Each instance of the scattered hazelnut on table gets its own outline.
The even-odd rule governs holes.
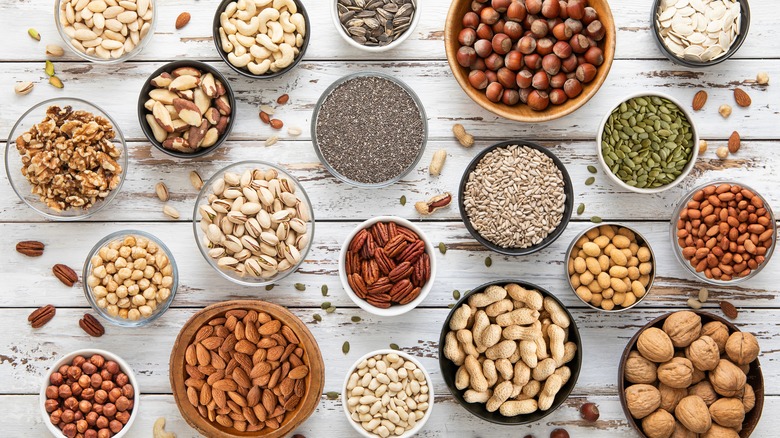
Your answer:
[[[707,151],[708,147],[708,142],[705,140],[700,140],[699,143],[699,153],[700,155],[705,153]]]
[[[716,150],[716,154],[719,159],[724,160],[728,157],[729,153],[728,148],[725,146],[721,146]]]
[[[769,83],[769,78],[770,80],[768,73],[764,72],[759,72],[757,75],[756,80],[757,84],[762,85],[768,85]]]
[[[588,402],[582,405],[580,409],[580,413],[582,418],[590,422],[594,422],[598,420],[600,413],[598,407],[595,403]]]
[[[728,104],[724,104],[720,106],[718,111],[723,118],[727,118],[731,115],[732,111],[732,107]]]

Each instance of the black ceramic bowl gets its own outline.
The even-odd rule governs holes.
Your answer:
[[[176,61],[166,64],[155,71],[148,77],[141,89],[139,96],[137,107],[137,112],[140,125],[147,139],[158,149],[168,155],[179,158],[197,158],[211,153],[223,143],[229,135],[235,122],[237,107],[234,93],[227,78],[215,68],[208,64],[202,62],[191,60]],[[184,153],[164,148],[161,143],[157,141],[151,128],[146,121],[146,116],[150,112],[144,107],[144,103],[149,99],[148,93],[155,87],[151,84],[151,80],[164,72],[170,72],[181,67],[193,67],[213,74],[215,78],[222,82],[225,88],[231,108],[230,120],[224,133],[220,136],[215,144],[207,148],[202,148],[193,153]]]
[[[719,64],[728,59],[736,53],[745,41],[750,27],[750,19],[751,15],[748,0],[735,0],[740,3],[741,9],[741,14],[740,33],[725,54],[716,59],[706,62],[696,62],[680,58],[668,49],[659,34],[656,18],[658,9],[662,0],[654,0],[650,13],[650,21],[654,39],[661,52],[670,60],[680,65],[692,68],[703,68]]]
[[[633,384],[624,379],[626,363],[630,353],[636,349],[636,344],[640,335],[648,328],[653,327],[661,329],[666,319],[675,312],[671,312],[658,317],[648,323],[638,331],[629,341],[622,354],[617,376],[619,396],[622,408],[630,426],[635,430],[640,437],[647,438],[641,427],[641,420],[635,420],[629,411],[625,396],[625,389]],[[746,413],[739,436],[743,438],[749,437],[757,426],[762,413],[764,402],[764,382],[760,362],[757,358],[750,365],[747,375],[747,383],[753,387],[755,394],[755,406],[750,412]],[[704,311],[686,309],[699,315],[703,324],[715,321],[720,322],[728,328],[730,334],[741,331],[736,325],[721,317]],[[675,348],[675,352],[681,349]]]
[[[538,422],[556,410],[569,396],[576,384],[581,368],[583,355],[581,338],[575,320],[569,311],[558,298],[546,290],[528,282],[516,280],[500,280],[483,284],[462,296],[449,313],[443,324],[439,341],[439,364],[442,375],[452,395],[462,407],[472,414],[481,419],[492,423],[504,425],[522,425]],[[497,412],[488,412],[484,403],[467,403],[462,396],[465,391],[458,390],[455,385],[455,376],[459,367],[445,357],[444,352],[445,339],[449,328],[450,321],[456,309],[466,302],[472,294],[484,291],[488,286],[509,284],[514,283],[526,288],[539,291],[543,296],[552,298],[563,310],[571,321],[569,328],[568,341],[573,342],[577,345],[577,351],[573,359],[565,365],[571,369],[571,378],[564,384],[556,395],[551,408],[545,411],[537,411],[531,414],[506,417]]]
[[[239,74],[246,77],[256,79],[271,79],[283,75],[296,67],[303,58],[308,47],[311,35],[311,23],[307,12],[301,0],[293,0],[298,9],[298,13],[302,14],[306,23],[306,33],[299,53],[291,64],[284,69],[277,72],[268,72],[267,74],[259,75],[253,74],[245,68],[240,68],[235,66],[229,62],[226,52],[222,50],[220,34],[219,35],[220,21],[220,15],[226,9],[228,4],[237,0],[222,0],[216,10],[214,15],[213,24],[213,39],[217,52],[224,62],[233,70]]]
[[[564,165],[557,156],[548,149],[537,144],[523,140],[511,140],[492,145],[481,152],[470,162],[460,181],[458,197],[460,214],[465,225],[470,234],[481,244],[491,250],[506,255],[527,255],[537,252],[553,243],[563,232],[568,225],[573,211],[574,192],[570,177]],[[486,154],[498,148],[505,147],[511,145],[517,145],[526,146],[541,151],[552,159],[561,172],[564,183],[564,191],[566,196],[565,209],[561,222],[556,229],[552,232],[539,244],[528,248],[503,248],[483,238],[471,224],[463,202],[465,187],[471,173]]]

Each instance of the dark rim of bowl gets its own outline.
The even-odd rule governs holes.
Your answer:
[[[269,79],[278,77],[288,72],[296,67],[303,58],[307,50],[309,44],[311,33],[311,25],[308,13],[301,0],[293,0],[298,8],[298,13],[302,14],[305,20],[306,28],[306,34],[304,38],[303,44],[300,48],[298,54],[290,65],[282,70],[262,75],[254,75],[246,69],[234,66],[227,58],[227,53],[222,50],[219,32],[220,24],[220,15],[226,9],[228,4],[237,0],[222,0],[216,9],[213,21],[213,40],[217,51],[221,59],[235,72],[243,76],[254,79]]]
[[[680,65],[692,68],[704,68],[722,63],[733,56],[739,50],[746,39],[750,27],[751,15],[748,0],[734,0],[739,2],[741,6],[741,13],[742,19],[740,25],[740,33],[732,43],[726,54],[714,60],[706,62],[695,62],[684,59],[678,57],[667,48],[659,34],[656,17],[658,9],[662,0],[654,0],[650,13],[650,21],[655,43],[663,54],[671,61]]]
[[[651,327],[659,327],[667,318],[677,311],[667,313],[656,318],[649,322],[637,331],[628,342],[621,357],[617,378],[620,403],[629,425],[643,438],[647,438],[640,426],[630,413],[625,398],[625,390],[627,386],[627,382],[624,378],[625,364],[630,353],[634,348],[641,333]],[[747,383],[753,387],[756,400],[754,408],[746,414],[746,418],[743,422],[743,427],[748,419],[748,414],[756,417],[750,420],[744,428],[739,433],[742,438],[749,437],[758,423],[762,413],[764,401],[764,390],[763,375],[758,357],[750,365]],[[715,321],[720,322],[727,326],[730,333],[743,331],[733,323],[717,315],[700,310],[690,309],[684,309],[699,315],[702,319],[702,324]],[[628,382],[628,386],[634,385]]]
[[[459,185],[458,200],[460,215],[469,233],[481,244],[487,248],[500,254],[516,256],[532,254],[545,248],[557,240],[569,224],[573,210],[574,192],[571,179],[562,161],[549,149],[529,141],[519,139],[501,142],[488,147],[479,153],[469,164],[464,172]],[[564,192],[566,197],[564,214],[560,224],[539,244],[528,248],[503,248],[487,240],[473,227],[466,211],[463,199],[465,188],[471,173],[486,154],[498,148],[505,147],[512,145],[526,146],[540,151],[550,157],[561,172],[564,184]]]
[[[439,340],[439,365],[442,376],[450,392],[459,404],[471,414],[485,421],[496,424],[517,426],[538,422],[558,409],[567,399],[576,385],[581,370],[583,354],[581,337],[575,320],[570,312],[557,297],[545,289],[527,281],[506,279],[489,282],[481,285],[462,296],[449,312],[442,327]],[[458,367],[444,355],[444,348],[446,336],[449,331],[449,323],[455,311],[466,302],[471,295],[484,291],[487,287],[494,285],[504,285],[513,283],[539,292],[545,297],[551,297],[563,310],[570,319],[569,333],[568,340],[577,344],[577,351],[573,359],[565,365],[571,369],[571,376],[556,395],[553,403],[549,410],[510,417],[506,417],[497,412],[488,412],[483,403],[467,403],[463,398],[463,392],[455,387],[455,373]]]
[[[234,91],[226,77],[214,67],[203,62],[192,60],[182,60],[168,63],[157,69],[147,78],[142,87],[139,96],[137,107],[138,118],[142,129],[149,142],[159,150],[168,155],[178,158],[196,158],[204,156],[214,151],[224,143],[232,130],[236,117],[236,103]],[[153,87],[151,80],[164,72],[169,73],[175,69],[188,66],[194,67],[212,73],[216,78],[222,82],[231,105],[231,110],[230,119],[224,133],[220,136],[215,144],[207,148],[203,148],[197,152],[191,153],[186,153],[170,150],[164,147],[156,139],[146,120],[145,116],[149,113],[143,104],[149,99],[148,94]]]

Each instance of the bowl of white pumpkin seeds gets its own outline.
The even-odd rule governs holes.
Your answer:
[[[417,25],[421,16],[418,0],[332,0],[331,15],[338,34],[350,45],[361,50],[371,52],[383,52],[397,47],[410,36]]]
[[[466,169],[460,182],[459,197],[460,214],[469,233],[486,248],[505,255],[525,255],[537,252],[553,243],[563,232],[569,223],[573,210],[573,188],[571,180],[561,160],[547,148],[524,140],[510,140],[490,146],[477,155]]]
[[[679,184],[692,170],[698,157],[698,149],[699,137],[691,115],[680,102],[665,94],[654,92],[642,92],[630,96],[615,106],[602,120],[597,136],[597,155],[600,163],[611,180],[623,189],[637,193],[652,194],[663,192]]]

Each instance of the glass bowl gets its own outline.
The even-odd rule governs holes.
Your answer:
[[[99,241],[91,250],[85,262],[82,275],[84,293],[87,300],[96,313],[104,319],[115,325],[125,327],[137,327],[144,326],[154,321],[163,315],[169,308],[175,297],[179,282],[179,274],[176,262],[171,251],[162,241],[152,234],[138,230],[122,230],[110,234]],[[160,250],[166,255],[172,268],[172,277],[173,281],[169,288],[170,290],[170,296],[163,303],[159,304],[150,316],[135,321],[117,316],[113,316],[108,313],[105,308],[99,306],[90,286],[87,280],[91,275],[93,268],[92,258],[97,255],[102,248],[116,241],[121,241],[125,236],[143,237],[156,244]]]
[[[115,120],[102,109],[88,101],[76,98],[55,98],[38,103],[23,114],[12,128],[8,138],[5,153],[5,164],[7,176],[14,191],[24,203],[45,218],[56,221],[74,221],[87,219],[98,213],[112,201],[120,190],[127,174],[128,160],[128,152],[126,142],[121,130]],[[88,111],[97,116],[101,116],[109,120],[116,134],[114,142],[121,146],[122,155],[118,160],[123,169],[120,175],[119,184],[104,198],[98,201],[88,209],[68,209],[60,211],[53,210],[40,200],[39,196],[31,192],[31,185],[21,172],[23,166],[21,157],[16,148],[16,139],[34,125],[39,123],[44,119],[47,108],[53,105],[62,107],[70,105],[75,110],[83,110]]]
[[[138,43],[134,49],[124,54],[120,58],[105,59],[98,56],[85,53],[75,47],[71,41],[73,39],[66,33],[63,21],[67,21],[61,10],[63,4],[67,4],[68,0],[55,0],[54,11],[55,21],[58,32],[68,48],[78,56],[88,61],[98,64],[103,64],[107,65],[120,63],[128,60],[134,57],[143,50],[152,38],[157,22],[157,6],[155,0],[149,0],[152,16],[149,29],[145,37],[140,39]]]
[[[297,270],[304,261],[311,247],[313,238],[315,221],[310,200],[303,187],[298,180],[282,168],[267,162],[252,160],[248,160],[232,164],[216,172],[203,186],[196,201],[193,213],[193,229],[196,243],[202,255],[209,265],[223,277],[237,284],[255,287],[265,286],[281,280]],[[251,169],[272,170],[277,172],[279,178],[283,178],[292,183],[293,188],[303,215],[308,215],[307,221],[305,221],[308,239],[304,239],[295,245],[301,255],[299,261],[286,270],[267,277],[252,277],[233,270],[224,269],[219,266],[217,260],[209,255],[211,243],[206,235],[205,229],[209,224],[208,220],[201,220],[204,214],[201,208],[202,205],[210,206],[209,198],[213,195],[213,186],[215,182],[223,177],[226,172],[231,172],[240,175],[244,172]],[[255,250],[248,258],[255,258],[261,255],[261,250]],[[229,212],[231,206],[227,206]]]
[[[701,281],[712,285],[727,286],[747,281],[757,275],[768,263],[774,251],[777,241],[777,230],[776,219],[773,212],[766,199],[757,191],[749,186],[738,182],[725,180],[715,180],[696,187],[684,195],[676,206],[672,217],[670,221],[670,238],[675,256],[681,265],[682,265],[695,277]],[[772,243],[764,256],[765,260],[757,268],[752,270],[751,273],[743,277],[738,277],[728,281],[719,280],[707,278],[705,274],[696,272],[695,266],[692,266],[688,260],[682,255],[682,249],[678,243],[677,230],[677,223],[683,210],[696,192],[712,185],[725,184],[729,184],[738,185],[751,191],[763,201],[765,207],[769,213],[771,222],[775,228],[775,233],[772,234]]]
[[[353,186],[361,188],[380,188],[389,186],[399,181],[415,168],[424,154],[426,145],[428,138],[428,122],[425,110],[420,100],[416,94],[411,88],[401,81],[391,76],[382,73],[374,72],[360,72],[345,76],[336,81],[325,90],[318,101],[315,107],[311,123],[312,142],[316,153],[323,165],[333,176],[342,181]],[[317,122],[319,113],[322,106],[326,100],[335,89],[344,83],[359,77],[376,77],[388,80],[399,86],[409,94],[419,110],[423,125],[423,140],[419,151],[413,162],[402,172],[392,179],[378,183],[364,183],[350,179],[337,171],[328,163],[320,149],[317,137]]]
[[[605,174],[618,186],[628,191],[644,194],[655,194],[663,192],[676,186],[688,176],[695,166],[699,153],[699,134],[691,113],[681,102],[670,95],[654,91],[642,91],[625,97],[617,104],[612,107],[605,115],[601,121],[597,135],[596,148],[598,160]],[[602,139],[605,127],[612,113],[624,103],[636,97],[657,97],[669,100],[679,108],[686,117],[691,126],[692,140],[691,138],[692,150],[692,157],[683,169],[681,174],[671,183],[655,188],[643,188],[632,186],[621,180],[617,175],[613,173],[610,167],[605,160],[602,150]]]

